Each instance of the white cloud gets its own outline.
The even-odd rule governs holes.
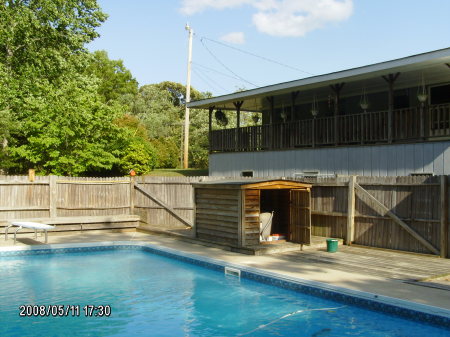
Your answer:
[[[191,15],[205,10],[209,8],[220,10],[228,8],[234,8],[244,5],[251,5],[257,11],[252,17],[253,23],[259,31],[274,36],[303,36],[307,33],[316,29],[323,27],[329,23],[344,21],[352,15],[353,11],[353,0],[183,0],[181,11],[187,15]]]
[[[259,31],[275,36],[294,36],[292,37],[303,36],[309,32],[322,27],[329,23],[343,21],[349,18],[353,11],[353,4],[352,0],[346,0],[342,1],[334,0],[295,0],[273,1],[269,0],[260,5],[261,10],[253,15],[253,22]]]
[[[245,42],[245,36],[243,32],[232,32],[225,35],[220,38],[221,40],[229,43],[238,44],[244,44]]]

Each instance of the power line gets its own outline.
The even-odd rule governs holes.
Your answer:
[[[229,72],[231,73],[242,81],[247,83],[257,88],[258,86],[246,80],[234,72],[221,61],[219,59],[206,45],[203,40],[203,38],[201,38],[200,41],[204,47],[213,58]]]
[[[252,53],[230,45],[205,37],[203,37],[199,40],[205,40],[221,45],[240,52],[245,54],[259,58],[265,60],[265,61],[274,63],[284,67],[304,73],[310,75],[316,75],[301,69],[288,65],[285,64],[275,60],[270,59],[266,57]]]
[[[193,68],[194,73],[203,81],[209,86],[215,87],[220,89],[224,92],[227,92],[227,90],[215,81],[213,80],[205,74],[200,73],[197,69]]]
[[[237,80],[241,80],[238,77],[229,75],[212,68],[210,68],[201,64],[194,62],[193,63],[194,65],[205,69],[205,70],[214,72],[229,78],[230,78]]]

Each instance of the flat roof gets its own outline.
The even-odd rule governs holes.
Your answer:
[[[201,182],[193,184],[195,188],[196,187],[213,188],[218,186],[222,186],[226,185],[232,188],[241,189],[253,188],[258,189],[264,188],[271,189],[269,188],[279,189],[302,188],[310,188],[313,186],[310,184],[304,183],[297,181],[281,179],[274,179],[248,178],[246,179],[223,179],[211,181]]]
[[[372,77],[386,75],[390,73],[400,72],[423,71],[422,68],[433,68],[429,76],[435,76],[446,68],[439,68],[446,65],[450,68],[450,48],[437,50],[374,64],[331,73],[301,79],[234,93],[191,102],[187,103],[189,108],[207,108],[211,106],[237,101],[253,99],[263,96],[283,94],[297,90],[301,88],[305,90],[317,88],[340,82],[366,80]],[[437,64],[439,66],[436,70]]]

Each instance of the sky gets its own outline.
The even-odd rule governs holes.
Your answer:
[[[89,50],[107,50],[110,59],[121,59],[141,85],[170,81],[186,84],[187,75],[188,33],[185,29],[186,22],[194,30],[191,87],[204,92],[210,92],[215,96],[232,93],[243,89],[249,89],[352,68],[450,47],[450,19],[450,1],[445,0],[208,0],[98,0],[99,5],[110,17],[98,30],[101,36],[88,45]]]

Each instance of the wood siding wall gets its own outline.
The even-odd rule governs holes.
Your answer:
[[[240,177],[242,171],[253,171],[255,177],[293,177],[306,171],[317,171],[322,175],[341,175],[378,176],[382,177],[389,176],[407,176],[413,173],[432,173],[436,175],[450,175],[450,140],[426,143],[337,147],[272,151],[221,153],[212,153],[209,157],[210,176],[235,177]]]
[[[196,210],[195,225],[196,234],[198,238],[214,242],[225,243],[234,246],[239,246],[239,222],[241,202],[240,189],[226,189],[196,188],[195,191]]]
[[[243,244],[246,246],[256,245],[259,244],[260,222],[259,218],[260,208],[260,190],[255,190],[250,189],[242,191],[245,195],[244,204],[244,234],[245,238]]]

